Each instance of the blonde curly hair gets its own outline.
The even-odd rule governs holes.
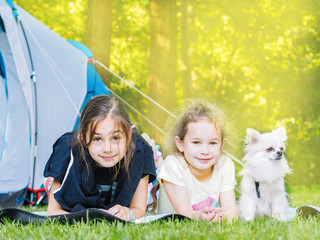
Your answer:
[[[166,153],[169,154],[175,154],[180,153],[175,143],[175,136],[178,136],[182,141],[187,133],[187,125],[192,122],[197,122],[201,120],[206,119],[215,124],[215,127],[219,129],[221,133],[221,138],[222,142],[226,138],[228,126],[229,125],[224,112],[217,105],[212,103],[212,100],[202,99],[186,99],[179,109],[177,111],[177,118],[173,118],[169,119],[166,125],[168,134],[166,137],[165,145]]]

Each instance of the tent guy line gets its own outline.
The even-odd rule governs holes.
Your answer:
[[[111,93],[116,97],[119,99],[131,109],[153,126],[164,135],[166,135],[165,131],[163,130],[149,119],[146,117],[135,108],[127,102],[112,90],[106,86],[107,90]]]
[[[156,105],[164,111],[170,115],[175,118],[177,118],[176,116],[164,107],[148,96],[135,87],[130,83],[126,80],[122,78],[118,75],[112,71],[107,67],[99,61],[95,59],[94,62],[97,63],[103,68],[115,76],[119,79],[124,82],[129,86],[135,90],[150,101]]]

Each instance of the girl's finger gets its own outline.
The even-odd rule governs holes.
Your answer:
[[[108,210],[109,213],[113,215],[115,215],[120,211],[120,207],[117,205],[114,206]]]
[[[219,217],[221,213],[219,211],[215,210],[214,213],[215,214],[213,218],[212,217],[212,221],[214,221],[214,222],[219,220]]]
[[[214,211],[213,211],[209,213],[208,214],[208,219],[209,221],[213,221],[213,220],[216,215]]]
[[[124,220],[129,220],[130,218],[130,214],[128,209],[124,207],[120,207],[122,208],[114,215]]]

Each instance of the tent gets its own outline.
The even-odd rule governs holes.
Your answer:
[[[41,188],[43,177],[43,169],[51,153],[54,141],[66,131],[72,131],[75,127],[80,110],[87,100],[94,95],[110,94],[91,63],[92,57],[90,50],[80,43],[73,41],[67,41],[40,22],[10,0],[0,0],[0,197],[12,193],[21,192],[28,187],[34,190]]]

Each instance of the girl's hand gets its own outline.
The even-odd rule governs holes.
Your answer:
[[[119,205],[116,205],[107,210],[103,210],[121,219],[128,221],[143,217],[145,213],[146,206],[148,185],[149,175],[148,175],[141,179],[135,192],[132,198],[129,206],[130,208]],[[131,207],[131,212],[130,210]]]
[[[200,219],[206,221],[215,221],[213,222],[220,220],[218,219],[222,219],[223,215],[223,210],[221,208],[211,207],[207,207],[200,211]]]
[[[116,205],[107,210],[108,213],[113,215],[121,219],[128,221],[130,220],[130,212],[129,208],[121,206],[122,205]]]

